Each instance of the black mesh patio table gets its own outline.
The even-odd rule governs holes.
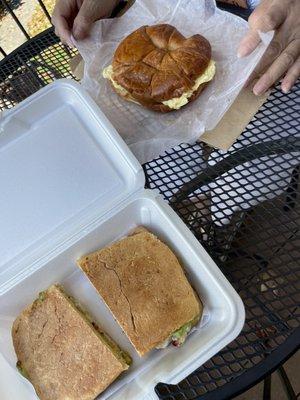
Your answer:
[[[300,264],[300,237],[299,166],[300,138],[299,134],[300,110],[299,103],[300,84],[286,96],[277,87],[229,152],[217,151],[209,148],[202,143],[182,144],[164,155],[144,165],[147,187],[159,190],[203,245],[242,298],[246,309],[246,323],[238,338],[177,385],[157,384],[155,391],[160,399],[176,400],[193,399],[229,399],[242,392],[264,378],[276,369],[298,349],[300,340]],[[59,43],[51,28],[24,44],[0,62],[0,110],[10,108],[45,85],[58,78],[73,78],[69,66],[69,60],[76,52]],[[247,206],[236,207],[236,181],[243,182],[244,191],[237,195],[241,197],[255,190],[257,202],[252,199]],[[253,169],[261,164],[256,160],[262,160],[261,165],[267,165],[266,169],[259,169],[260,179],[253,188]],[[290,398],[296,398],[291,388],[287,388]]]

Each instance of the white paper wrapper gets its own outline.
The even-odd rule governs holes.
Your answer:
[[[268,45],[272,37],[272,33],[263,35],[261,45],[249,56],[242,59],[237,59],[237,50],[239,42],[246,33],[249,25],[240,18],[216,8],[214,0],[136,0],[135,4],[120,18],[98,21],[94,26],[89,38],[76,44],[85,62],[84,77],[82,83],[129,146],[141,163],[146,162],[162,154],[169,148],[184,142],[194,142],[207,130],[213,129],[233,102]],[[102,77],[102,70],[111,63],[114,52],[120,41],[130,33],[143,25],[152,25],[159,23],[168,23],[174,26],[185,36],[190,36],[199,32],[211,42],[213,58],[216,62],[217,72],[215,78],[196,101],[180,110],[166,114],[161,114],[150,111],[132,103],[127,102],[118,96],[112,89],[109,82]]]

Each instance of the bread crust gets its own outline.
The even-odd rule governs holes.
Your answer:
[[[43,293],[43,300],[37,300],[20,314],[13,324],[12,333],[13,344],[19,363],[36,390],[37,394],[41,400],[93,400],[129,366],[123,364],[99,338],[93,329],[71,304],[59,286],[55,285]]]
[[[143,229],[103,249],[85,256],[78,260],[78,264],[90,280],[109,308],[140,356],[142,356],[163,342],[174,332],[187,323],[202,315],[202,304],[189,283],[177,258],[171,250],[153,234]]]
[[[143,26],[132,33],[121,42],[115,52],[112,63],[113,69],[113,80],[128,91],[129,95],[124,95],[114,88],[116,92],[127,100],[134,100],[145,107],[155,111],[166,112],[174,111],[162,102],[181,97],[185,93],[193,88],[196,80],[207,68],[211,59],[211,47],[208,41],[201,35],[196,35],[186,38],[173,26],[165,24],[150,26]],[[207,84],[203,84],[189,99],[189,103],[195,100]]]

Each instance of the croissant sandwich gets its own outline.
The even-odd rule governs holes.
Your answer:
[[[114,90],[121,96],[127,100],[159,112],[169,112],[173,110],[177,110],[198,98],[201,92],[213,78],[216,70],[214,62],[211,58],[211,47],[209,42],[199,34],[186,38],[173,26],[165,24],[150,26],[143,26],[132,33],[121,42],[115,52],[112,63],[103,70],[103,77],[109,79]]]

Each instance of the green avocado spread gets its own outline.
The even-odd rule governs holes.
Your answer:
[[[178,347],[182,345],[185,341],[188,335],[194,326],[198,323],[199,319],[199,317],[196,317],[191,321],[185,324],[177,330],[171,335],[171,341],[173,345]]]
[[[22,365],[20,361],[17,361],[16,366],[19,372],[24,378],[29,379],[28,375],[26,371]]]
[[[94,322],[89,313],[82,309],[79,303],[71,296],[64,293],[65,296],[69,299],[70,303],[82,316],[88,324],[92,327],[99,338],[104,343],[108,346],[116,357],[122,362],[128,365],[132,364],[132,360],[129,354],[124,351],[105,333],[100,329],[98,325]]]

